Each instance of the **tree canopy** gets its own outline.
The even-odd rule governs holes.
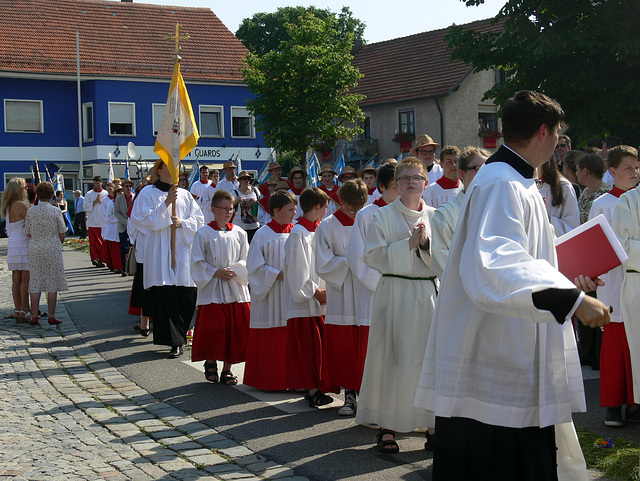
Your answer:
[[[640,13],[640,3],[636,0],[575,0],[564,2],[553,0],[508,0],[494,20],[495,24],[501,23],[503,28],[496,32],[482,33],[454,25],[446,38],[452,50],[451,58],[472,64],[477,71],[488,69],[500,69],[506,72],[506,81],[497,84],[485,94],[485,99],[494,99],[498,106],[518,90],[527,89],[540,90],[559,101],[566,113],[570,136],[581,141],[613,134],[620,136],[625,142],[637,146],[640,141],[640,132],[636,126],[640,115],[640,90],[635,85],[640,75],[640,39],[637,23]],[[481,4],[484,0],[462,0],[469,6]]]
[[[364,97],[348,92],[362,76],[351,64],[354,33],[348,32],[341,36],[334,34],[341,25],[335,17],[319,18],[308,12],[293,21],[285,24],[288,40],[280,41],[278,49],[269,51],[261,55],[249,52],[245,60],[243,74],[249,90],[256,96],[247,102],[247,107],[256,119],[256,128],[262,131],[268,143],[279,151],[294,151],[301,160],[309,147],[317,148],[323,143],[333,144],[337,139],[350,138],[359,133],[361,129],[351,126],[364,117],[357,103]]]
[[[258,55],[263,55],[270,51],[278,49],[281,42],[291,40],[287,24],[296,24],[301,17],[305,17],[310,14],[321,20],[334,19],[335,21],[329,33],[337,41],[353,34],[352,39],[363,39],[365,24],[352,16],[352,13],[348,7],[343,7],[340,13],[336,14],[329,9],[320,9],[316,7],[291,6],[279,8],[276,12],[268,13],[258,13],[249,18],[244,19],[237,30],[236,35],[251,52]]]

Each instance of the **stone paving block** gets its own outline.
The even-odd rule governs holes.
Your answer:
[[[295,476],[295,473],[293,469],[281,466],[272,468],[263,473],[260,473],[260,476],[266,479],[281,480],[279,479],[287,478]]]
[[[241,466],[246,466],[252,464],[266,461],[265,457],[261,455],[253,453],[253,454],[235,459],[234,460],[235,463]]]
[[[236,458],[246,456],[254,453],[243,446],[237,445],[236,443],[229,441],[230,445],[232,442],[233,446],[217,448],[219,452],[233,459]]]
[[[193,456],[189,456],[188,459],[192,462],[201,465],[211,466],[225,463],[229,463],[226,459],[222,457],[212,453],[206,454]]]

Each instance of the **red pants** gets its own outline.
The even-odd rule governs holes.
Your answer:
[[[101,227],[88,227],[89,234],[90,250],[90,257],[92,261],[96,260],[102,262],[104,258],[103,251],[103,241],[101,233]]]
[[[121,258],[121,247],[120,242],[111,241],[103,240],[103,260],[110,269],[119,270],[123,269]]]
[[[630,354],[625,330],[624,323],[612,322],[604,327],[600,359],[600,402],[602,407],[615,407],[627,404],[634,404],[633,387],[631,368]]]

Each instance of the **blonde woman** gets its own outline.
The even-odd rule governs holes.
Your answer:
[[[27,193],[25,180],[21,178],[11,178],[7,184],[3,196],[0,208],[2,215],[6,220],[6,228],[8,236],[8,242],[7,259],[8,267],[12,272],[12,291],[15,310],[14,317],[18,322],[28,322],[29,302],[28,292],[29,278],[29,260],[28,256],[29,240],[25,232],[24,225],[28,207]]]

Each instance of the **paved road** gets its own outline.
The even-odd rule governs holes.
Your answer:
[[[15,383],[0,391],[0,417],[11,416],[5,410],[16,403],[8,389],[30,391],[34,384],[56,389],[58,401],[69,416],[78,416],[78,426],[71,423],[71,431],[80,430],[83,423],[90,426],[99,440],[101,429],[107,459],[102,461],[115,479],[144,479],[143,475],[155,477],[163,470],[163,479],[193,479],[213,473],[223,479],[281,477],[318,480],[430,480],[432,456],[423,449],[424,434],[415,433],[399,437],[401,454],[394,456],[380,454],[374,447],[375,431],[355,424],[353,418],[339,418],[336,413],[339,401],[323,409],[309,409],[296,393],[265,394],[243,386],[231,387],[206,383],[200,365],[190,364],[187,353],[182,360],[165,360],[167,349],[152,345],[150,338],[142,338],[131,329],[138,320],[126,314],[131,280],[91,266],[86,254],[65,248],[64,259],[70,290],[62,295],[65,322],[57,329],[46,326],[34,328],[5,321],[0,325],[0,340],[8,350],[19,353],[26,370],[54,368],[56,375],[27,379],[2,371]],[[596,409],[598,380],[585,381],[591,413],[576,416],[576,422],[602,434],[610,435]],[[0,313],[10,312],[9,278],[5,271],[0,277]],[[70,366],[78,371],[72,378],[60,359],[51,358],[59,350],[63,350],[67,362],[81,362]],[[83,392],[79,399],[52,381],[54,377]],[[635,438],[638,433],[631,427],[613,432]],[[119,460],[109,447],[114,444],[125,452],[125,458]],[[27,409],[21,416],[26,418],[41,411],[40,407]],[[6,254],[6,238],[0,241],[0,259]],[[0,441],[0,454],[11,451],[11,446]],[[16,468],[0,461],[0,473]],[[164,436],[179,448],[173,451],[170,444],[158,442]],[[115,406],[108,396],[115,396],[122,407]],[[590,479],[606,480],[594,471]],[[124,438],[113,426],[119,427],[124,424]],[[34,404],[22,396],[21,406]],[[93,390],[102,386],[107,390],[94,395]],[[94,479],[84,472],[78,479]],[[160,437],[153,437],[153,429],[161,431]],[[193,451],[194,459],[180,453]],[[145,429],[144,421],[151,422],[151,430]],[[41,442],[35,449],[46,448],[46,443]],[[195,463],[209,471],[194,469]],[[36,395],[51,399],[50,393]],[[160,417],[164,426],[154,424]],[[213,471],[229,469],[227,474]],[[75,457],[66,464],[74,465]],[[141,477],[133,476],[134,468]],[[42,356],[42,363],[33,357]],[[32,477],[14,479],[41,479]]]

